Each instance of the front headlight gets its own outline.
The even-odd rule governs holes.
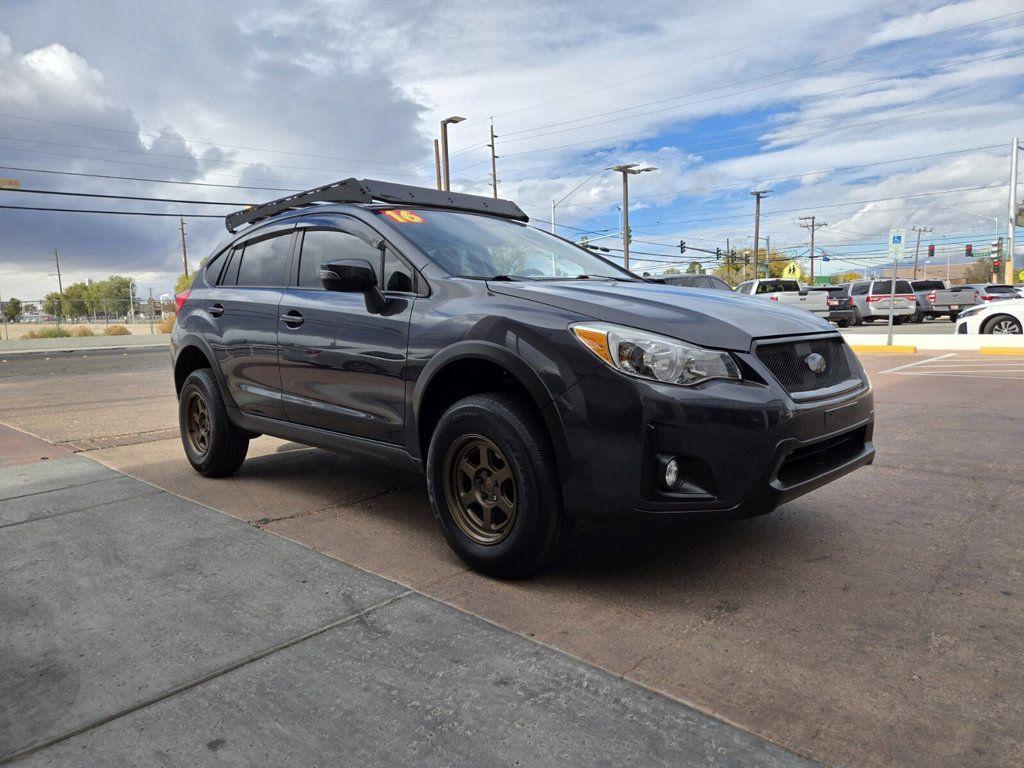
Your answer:
[[[712,379],[742,379],[737,364],[728,353],[704,348],[654,333],[611,324],[582,322],[571,325],[570,329],[579,341],[607,364],[628,375],[679,385],[692,385]]]
[[[982,310],[988,307],[984,305],[976,305],[976,306],[963,310],[958,313],[958,319],[971,316],[978,313]]]

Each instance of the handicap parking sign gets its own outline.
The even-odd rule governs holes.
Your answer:
[[[905,247],[905,230],[902,229],[890,230],[889,237],[889,259],[896,259],[900,258],[904,255]]]

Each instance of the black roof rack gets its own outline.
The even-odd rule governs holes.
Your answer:
[[[351,178],[234,212],[225,216],[226,229],[233,234],[241,225],[252,224],[282,212],[319,203],[370,203],[374,201],[432,207],[489,214],[525,222],[529,220],[528,216],[512,201],[367,179]]]

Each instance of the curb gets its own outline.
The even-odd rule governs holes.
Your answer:
[[[155,343],[151,344],[142,344],[122,346],[106,346],[63,348],[44,348],[13,350],[0,350],[0,358],[6,358],[14,355],[37,354],[65,354],[79,352],[114,351],[124,351],[136,349],[147,349],[168,347],[169,343]]]
[[[979,351],[981,355],[999,355],[1024,356],[1024,348],[1004,347],[981,347]]]
[[[905,345],[895,345],[891,346],[885,345],[857,345],[849,344],[850,348],[856,353],[861,354],[866,353],[889,354],[916,354],[917,350],[917,346]]]

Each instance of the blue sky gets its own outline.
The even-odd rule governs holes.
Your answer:
[[[1017,0],[942,2],[633,3],[625,15],[620,3],[492,4],[462,2],[379,4],[357,2],[117,3],[0,0],[0,164],[26,188],[223,202],[259,201],[283,194],[272,189],[301,189],[353,175],[430,185],[433,180],[432,144],[440,118],[458,113],[468,120],[451,128],[453,188],[487,195],[490,189],[487,130],[494,117],[501,195],[517,200],[546,229],[551,202],[597,174],[557,209],[561,234],[595,236],[618,229],[621,178],[599,169],[628,161],[660,168],[632,179],[630,216],[634,237],[648,253],[677,258],[679,239],[693,245],[751,247],[753,202],[749,190],[766,187],[761,231],[798,258],[807,246],[798,218],[812,213],[828,223],[816,241],[838,256],[829,269],[878,264],[889,228],[931,227],[922,243],[985,246],[1006,218],[1009,141],[1024,132],[1024,9]],[[0,210],[0,294],[32,297],[52,290],[50,257],[57,246],[68,280],[132,273],[142,286],[169,291],[181,261],[176,219]],[[3,193],[0,204],[211,215],[231,209],[217,206]],[[217,218],[190,218],[186,224],[194,262],[226,234]],[[148,180],[100,179],[97,175],[134,177]]]

